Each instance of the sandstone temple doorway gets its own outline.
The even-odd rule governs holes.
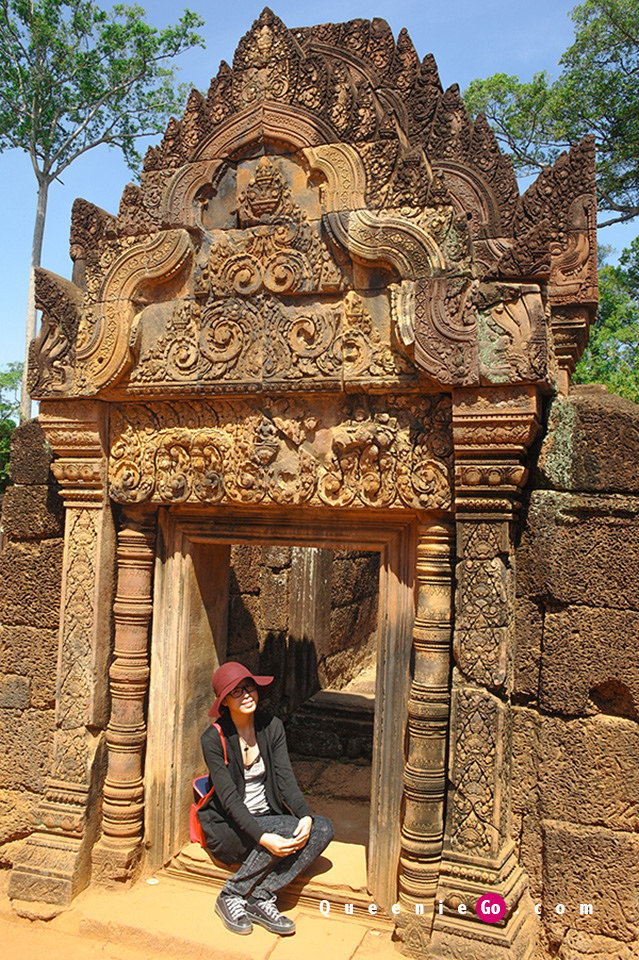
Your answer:
[[[321,728],[323,715],[332,713],[339,723],[356,701],[368,699],[374,713],[366,885],[371,895],[388,910],[397,898],[397,879],[400,850],[400,809],[403,786],[403,758],[414,612],[413,587],[414,518],[410,514],[383,521],[371,516],[341,523],[331,516],[273,517],[272,511],[239,516],[232,511],[192,511],[176,508],[160,511],[153,608],[147,749],[145,768],[145,835],[150,867],[154,870],[170,862],[188,842],[188,811],[192,799],[191,778],[203,768],[199,739],[209,720],[207,714],[211,701],[211,673],[225,658],[236,655],[229,651],[229,607],[238,598],[229,589],[232,571],[231,556],[241,546],[292,547],[302,568],[316,550],[321,558],[310,565],[317,572],[333,551],[355,549],[379,560],[379,589],[376,605],[375,660],[368,664],[367,676],[375,668],[374,697],[353,693],[342,696],[336,689],[316,692],[309,685],[305,691],[306,719],[295,709],[300,706],[288,693],[293,731],[292,754],[304,749],[304,737]],[[318,756],[340,753],[340,743],[333,752],[320,746]],[[277,657],[269,650],[271,667],[277,674]],[[199,860],[191,872],[207,876]],[[188,857],[182,857],[179,869],[188,868]],[[279,698],[287,697],[287,690],[279,688]]]
[[[203,95],[193,90],[182,120],[171,120],[162,143],[148,150],[139,186],[126,187],[117,217],[81,200],[74,205],[71,234],[72,281],[36,270],[36,300],[44,318],[31,350],[28,385],[50,446],[66,511],[54,757],[37,825],[12,872],[11,897],[67,903],[90,882],[130,881],[170,860],[185,840],[191,776],[200,767],[199,736],[208,718],[211,670],[225,651],[231,543],[375,551],[381,559],[368,883],[381,907],[398,900],[397,934],[411,957],[529,957],[537,926],[513,826],[513,780],[516,518],[528,473],[528,450],[541,429],[543,397],[567,389],[597,303],[594,142],[588,139],[560,156],[520,198],[514,172],[482,116],[472,121],[455,86],[443,91],[432,56],[420,60],[406,32],[395,38],[381,19],[290,30],[266,8]],[[472,908],[487,886],[504,897],[507,912],[498,927],[484,923]]]

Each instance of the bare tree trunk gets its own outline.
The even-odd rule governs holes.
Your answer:
[[[47,204],[48,192],[50,181],[46,176],[40,176],[38,189],[36,214],[32,247],[30,278],[27,312],[25,356],[21,392],[20,419],[22,423],[31,417],[31,399],[27,390],[27,378],[30,341],[36,337],[35,273],[35,268],[40,265]]]

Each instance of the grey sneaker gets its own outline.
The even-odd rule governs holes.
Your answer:
[[[221,893],[218,897],[215,904],[215,911],[222,920],[226,928],[232,932],[243,935],[250,934],[253,928],[251,921],[247,913],[246,902],[242,897],[235,895]]]
[[[276,905],[276,898],[264,899],[259,899],[249,896],[246,902],[246,911],[249,919],[273,933],[283,936],[294,934],[296,929],[294,921],[280,913]]]

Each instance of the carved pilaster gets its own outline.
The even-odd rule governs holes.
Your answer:
[[[403,953],[414,956],[422,955],[430,933],[440,866],[444,827],[444,803],[446,783],[446,749],[449,707],[452,576],[452,556],[453,530],[451,525],[439,524],[419,529],[416,562],[417,605],[413,634],[414,672],[408,704],[408,757],[404,774],[405,813],[402,825],[399,888],[400,907],[398,933],[403,941]],[[415,915],[415,904],[423,904],[424,915]]]
[[[453,673],[447,819],[438,897],[443,903],[443,913],[436,913],[430,955],[438,957],[472,956],[478,960],[529,956],[534,945],[535,921],[527,891],[527,877],[517,863],[511,831],[510,798],[512,717],[510,701],[514,636],[514,555],[512,546],[513,520],[527,475],[525,455],[539,428],[539,400],[535,388],[523,386],[456,391],[453,398],[453,428],[455,452],[457,550],[454,652],[456,666]],[[506,901],[506,914],[498,924],[484,923],[475,912],[476,901],[486,892],[499,893]]]
[[[558,391],[565,396],[569,393],[570,379],[577,363],[587,346],[590,326],[596,310],[596,305],[569,305],[553,307],[551,311],[551,325],[558,368]]]
[[[144,809],[143,754],[146,737],[144,705],[149,675],[148,641],[152,607],[152,579],[155,550],[155,513],[133,508],[122,514],[118,535],[117,560],[117,591],[114,605],[115,637],[114,660],[110,669],[111,715],[107,730],[108,769],[104,789],[102,835],[93,855],[94,877],[105,880],[125,880],[135,876],[140,860]]]
[[[90,881],[90,854],[99,826],[99,795],[104,775],[104,729],[107,719],[106,666],[110,648],[114,541],[110,506],[106,497],[107,469],[103,404],[92,403],[42,403],[40,421],[57,458],[52,465],[65,505],[65,534],[56,698],[56,728],[54,738],[52,769],[37,817],[36,828],[17,858],[10,879],[9,895],[14,899],[66,904]]]

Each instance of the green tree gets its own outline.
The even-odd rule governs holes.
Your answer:
[[[21,363],[13,362],[8,364],[4,370],[0,370],[0,499],[9,481],[10,442],[19,418],[20,404],[19,398],[23,367]]]
[[[598,187],[600,207],[606,214],[601,226],[630,220],[639,214],[639,0],[586,0],[571,11],[575,26],[575,41],[560,59],[561,72],[554,82],[546,72],[537,73],[529,83],[521,82],[518,77],[501,74],[472,81],[463,96],[471,114],[485,113],[498,138],[510,153],[519,174],[532,173],[553,160],[560,151],[590,131],[595,134],[598,151]]]
[[[130,166],[135,168],[140,159],[135,147],[138,138],[160,133],[170,115],[177,111],[185,92],[175,85],[174,68],[167,63],[179,53],[204,42],[196,31],[203,23],[199,16],[186,9],[176,25],[159,30],[146,23],[143,8],[118,4],[107,12],[90,0],[0,0],[0,149],[17,148],[28,152],[37,182],[37,203],[31,261],[31,278],[27,316],[27,348],[36,331],[34,269],[40,262],[49,187],[78,157],[102,143],[120,148]],[[30,400],[23,384],[21,410],[22,418],[30,416]]]
[[[623,251],[618,266],[604,265],[599,272],[599,290],[600,298],[598,315],[590,331],[589,345],[577,366],[573,378],[576,383],[598,382],[605,384],[609,390],[639,404],[639,237],[633,240],[629,248]]]

